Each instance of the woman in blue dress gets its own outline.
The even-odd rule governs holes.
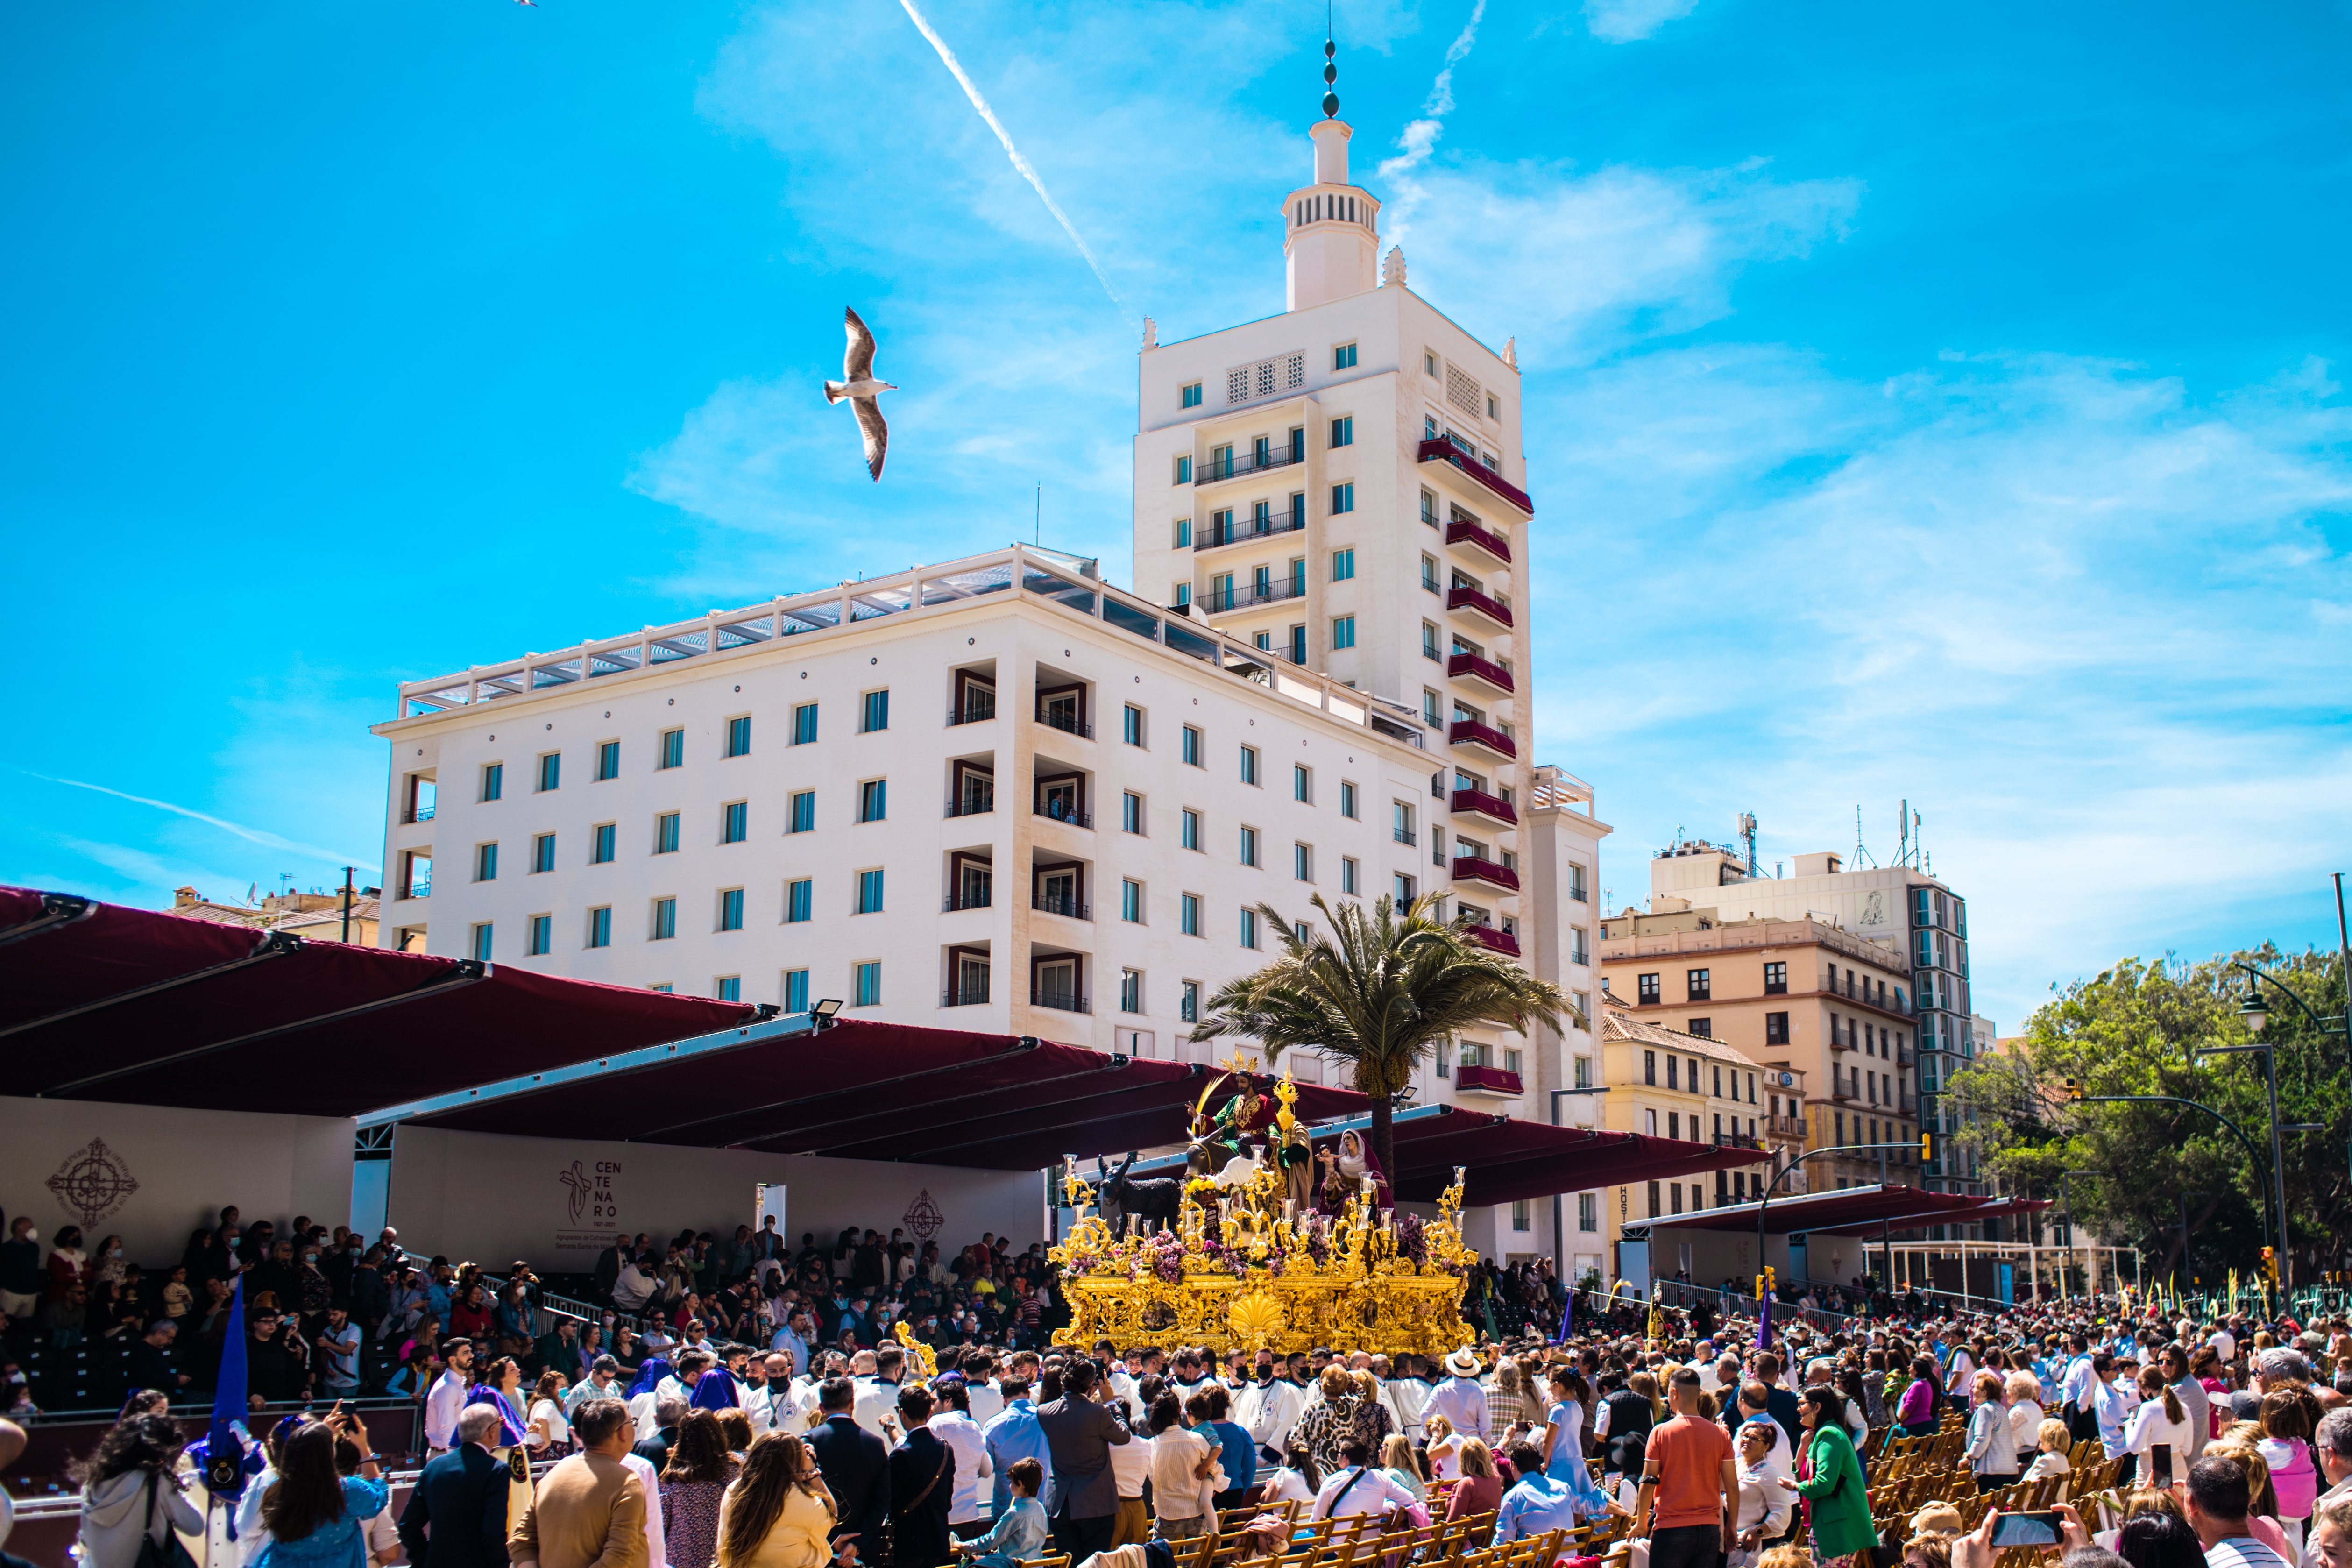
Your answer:
[[[367,1568],[364,1522],[386,1509],[390,1491],[381,1477],[366,1431],[359,1417],[338,1408],[324,1420],[307,1424],[285,1437],[278,1458],[278,1478],[264,1493],[261,1514],[266,1535],[251,1568]],[[336,1460],[337,1439],[347,1436],[365,1458],[357,1475],[341,1477]]]

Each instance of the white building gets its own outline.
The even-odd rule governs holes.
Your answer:
[[[1516,369],[1406,289],[1401,256],[1375,278],[1377,201],[1347,183],[1346,125],[1328,118],[1312,129],[1316,181],[1286,199],[1290,309],[1276,317],[1142,353],[1136,466],[1136,594],[1100,583],[1093,563],[1024,546],[401,687],[400,717],[375,729],[393,744],[383,941],[596,980],[705,992],[798,1010],[824,996],[887,1020],[1051,1037],[1131,1054],[1206,1060],[1210,1049],[1181,1043],[1207,995],[1272,954],[1255,904],[1306,921],[1309,900],[1433,892],[1591,1012],[1600,837],[1589,786],[1532,762],[1524,583],[1528,523]],[[1417,1097],[1590,1126],[1591,1101],[1549,1091],[1601,1081],[1582,1020],[1559,1038],[1470,1038],[1424,1074]],[[1550,1254],[1553,1231],[1523,1205],[1496,1216],[1499,1256]]]

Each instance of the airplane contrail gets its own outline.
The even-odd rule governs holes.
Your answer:
[[[1476,0],[1471,16],[1447,50],[1420,118],[1407,124],[1399,139],[1401,153],[1379,164],[1379,175],[1399,182],[1399,195],[1389,209],[1392,217],[1391,238],[1402,238],[1424,192],[1417,181],[1410,177],[1412,170],[1428,160],[1444,129],[1444,120],[1456,106],[1451,85],[1454,68],[1472,50],[1487,0]]]
[[[260,846],[304,855],[331,865],[373,866],[374,856],[345,853],[299,842],[163,800],[142,796],[88,782],[44,774],[18,767],[13,771],[48,783],[91,791],[154,808],[210,825]]]
[[[1011,163],[1025,179],[1078,250],[1112,301],[1132,321],[1136,315],[1111,283],[1099,261],[1043,184],[1039,175],[1020,151],[951,50],[911,0],[899,0],[905,11],[960,84],[971,103],[1000,141]]]

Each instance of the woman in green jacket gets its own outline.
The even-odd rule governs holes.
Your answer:
[[[1822,1568],[1837,1568],[1848,1558],[1879,1545],[1872,1520],[1862,1467],[1843,1424],[1843,1396],[1827,1386],[1813,1386],[1801,1394],[1801,1419],[1807,1435],[1808,1479],[1801,1481],[1781,1478],[1781,1487],[1799,1492],[1811,1502],[1811,1523],[1815,1556]]]

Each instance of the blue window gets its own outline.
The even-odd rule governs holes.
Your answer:
[[[678,813],[668,813],[657,816],[655,853],[661,854],[677,852],[679,847],[680,821]]]
[[[1335,582],[1353,580],[1355,574],[1355,551],[1350,548],[1333,552],[1332,559],[1331,580]]]
[[[608,823],[595,826],[592,830],[592,864],[604,864],[613,862],[616,858],[617,826]]]
[[[653,922],[652,940],[672,940],[676,933],[676,900],[673,897],[655,900],[653,908]]]
[[[1187,725],[1182,730],[1181,761],[1189,765],[1202,766],[1202,732],[1201,729]]]
[[[1140,747],[1144,745],[1144,710],[1129,703],[1124,708],[1122,738],[1128,745]]]
[[[1304,764],[1294,764],[1294,798],[1300,802],[1312,804],[1312,771]]]
[[[1143,800],[1141,796],[1131,792],[1125,792],[1122,798],[1122,828],[1127,833],[1139,835],[1144,832]]]
[[[859,821],[863,823],[883,821],[887,816],[887,780],[863,781],[860,786]]]
[[[722,809],[722,842],[730,844],[742,842],[748,837],[748,803],[740,801],[725,805]]]
[[[608,906],[592,909],[588,912],[588,931],[586,945],[590,948],[604,948],[611,946],[612,909]]]
[[[474,880],[484,881],[496,879],[498,873],[499,845],[494,842],[477,846]]]
[[[818,722],[819,706],[815,701],[794,706],[792,743],[795,745],[814,743],[818,736]]]
[[[714,992],[716,999],[730,1002],[740,1001],[740,976],[724,976],[716,979]]]
[[[813,880],[804,879],[792,881],[787,885],[786,895],[785,921],[789,923],[807,922],[812,917],[813,895]]]
[[[1244,826],[1240,829],[1239,858],[1240,864],[1252,867],[1258,865],[1258,832],[1255,827]]]
[[[884,906],[884,872],[880,868],[858,872],[856,913],[862,914],[882,911]]]
[[[1329,427],[1329,446],[1334,448],[1352,446],[1352,416],[1332,418]]]
[[[1143,889],[1140,883],[1132,879],[1125,879],[1122,883],[1121,904],[1122,920],[1139,924],[1143,919]]]
[[[1176,457],[1174,464],[1174,484],[1181,485],[1192,483],[1193,479],[1193,458],[1189,453]]]
[[[887,730],[889,721],[889,691],[885,689],[865,693],[863,697],[861,732],[873,732]]]
[[[491,763],[482,767],[480,800],[485,803],[497,801],[501,798],[503,768],[501,763]]]
[[[1332,646],[1334,650],[1348,649],[1356,646],[1356,617],[1351,615],[1334,618],[1332,625]]]
[[[560,782],[560,752],[542,753],[538,760],[538,777],[537,789],[541,792],[549,792],[558,789]]]
[[[1180,926],[1183,934],[1196,936],[1201,935],[1201,921],[1202,900],[1199,895],[1186,892],[1180,897]]]
[[[1303,882],[1312,881],[1312,851],[1309,846],[1303,844],[1294,844],[1294,879]]]
[[[1333,367],[1335,371],[1355,368],[1358,363],[1358,345],[1352,342],[1336,347],[1333,355]]]
[[[681,766],[683,762],[684,740],[684,729],[672,729],[660,733],[656,765],[657,769],[666,770]]]
[[[854,1005],[862,1007],[878,1005],[881,999],[881,963],[877,960],[858,963],[855,967]]]
[[[739,716],[728,720],[725,757],[732,758],[749,754],[751,748],[751,720],[749,716]]]
[[[1174,520],[1174,549],[1190,549],[1192,544],[1192,520],[1187,516]]]
[[[1186,849],[1198,851],[1201,847],[1201,815],[1197,811],[1188,808],[1181,811],[1180,846]]]
[[[1258,782],[1258,753],[1255,748],[1246,745],[1240,747],[1239,775],[1240,781],[1246,784],[1255,785]]]
[[[795,792],[791,797],[788,833],[811,832],[814,828],[815,791]]]
[[[785,972],[783,975],[783,1011],[788,1014],[801,1014],[808,1012],[808,972],[804,969]]]
[[[471,929],[471,955],[476,961],[488,962],[491,959],[493,942],[493,926],[488,922],[474,924]]]
[[[599,782],[618,778],[619,773],[620,746],[617,741],[602,742],[598,747],[595,777]]]
[[[1122,971],[1119,992],[1120,1010],[1127,1013],[1139,1013],[1142,1011],[1142,994],[1143,977],[1140,972],[1129,969]]]
[[[722,931],[740,931],[743,927],[744,892],[740,888],[722,890],[719,896],[719,930]]]
[[[1340,807],[1343,816],[1355,819],[1359,816],[1357,785],[1352,782],[1343,781],[1341,784]]]
[[[1355,505],[1354,488],[1352,482],[1332,485],[1330,494],[1331,500],[1330,511],[1333,516],[1352,512]]]
[[[1240,942],[1243,947],[1255,950],[1259,946],[1259,921],[1256,911],[1245,908],[1240,911]]]
[[[531,869],[533,873],[551,872],[555,868],[556,850],[556,836],[551,833],[535,836],[533,842]]]
[[[1195,382],[1181,386],[1180,390],[1180,408],[1191,408],[1200,406],[1202,401],[1202,383]]]
[[[551,915],[539,914],[530,917],[527,928],[527,955],[546,955],[551,949]]]

